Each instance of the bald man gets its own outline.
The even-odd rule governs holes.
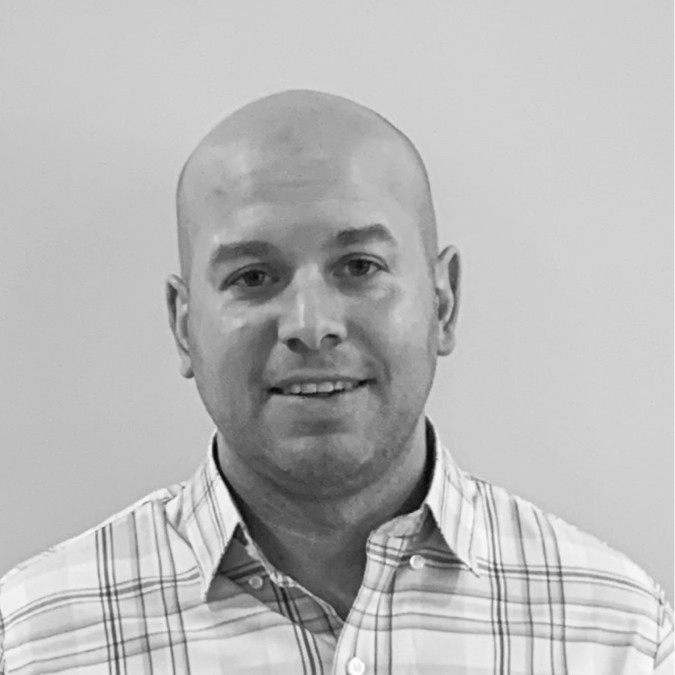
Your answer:
[[[467,474],[456,465],[424,411],[439,357],[452,353],[459,300],[459,255],[452,245],[438,253],[435,217],[426,170],[411,140],[376,113],[346,99],[316,92],[291,91],[260,99],[233,113],[204,138],[181,171],[177,199],[181,274],[168,277],[166,299],[183,377],[192,378],[215,427],[205,460],[189,481],[154,493],[92,529],[13,569],[0,583],[0,647],[4,673],[290,673],[631,674],[672,672],[673,616],[662,590],[642,569],[605,544],[501,488]]]

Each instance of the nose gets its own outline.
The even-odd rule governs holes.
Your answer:
[[[319,351],[327,345],[333,347],[345,340],[346,334],[343,303],[334,289],[330,288],[320,276],[307,274],[298,278],[286,288],[287,301],[281,309],[278,324],[278,338],[292,351],[298,352],[307,351]]]

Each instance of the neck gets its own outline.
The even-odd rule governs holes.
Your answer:
[[[421,504],[426,492],[431,462],[427,462],[425,423],[423,417],[407,445],[384,470],[380,470],[371,482],[348,494],[320,494],[320,487],[308,486],[303,499],[298,499],[298,489],[289,490],[240,464],[218,435],[218,457],[238,507],[252,536],[266,557],[276,568],[295,579],[320,596],[330,596],[331,592],[321,593],[320,579],[330,579],[336,588],[350,586],[346,596],[353,600],[365,570],[367,540],[370,533],[382,524],[399,515],[413,511]]]

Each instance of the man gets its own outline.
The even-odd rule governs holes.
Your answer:
[[[181,275],[168,278],[167,301],[183,377],[193,378],[216,428],[206,460],[189,482],[156,492],[95,528],[14,569],[0,584],[4,673],[174,673],[589,673],[610,675],[672,672],[673,619],[661,589],[637,566],[602,543],[506,491],[460,471],[423,412],[439,356],[453,350],[459,295],[459,256],[452,246],[438,254],[434,213],[425,167],[410,140],[376,113],[345,99],[316,92],[292,91],[261,99],[234,113],[206,136],[186,163],[178,186],[178,216]]]

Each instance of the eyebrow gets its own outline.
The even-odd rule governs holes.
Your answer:
[[[328,248],[345,247],[352,245],[380,242],[394,246],[398,243],[388,228],[378,222],[361,227],[350,227],[337,232],[327,246]],[[243,257],[265,257],[280,252],[276,246],[268,242],[260,240],[249,240],[238,242],[218,245],[209,258],[209,267],[211,267]]]

